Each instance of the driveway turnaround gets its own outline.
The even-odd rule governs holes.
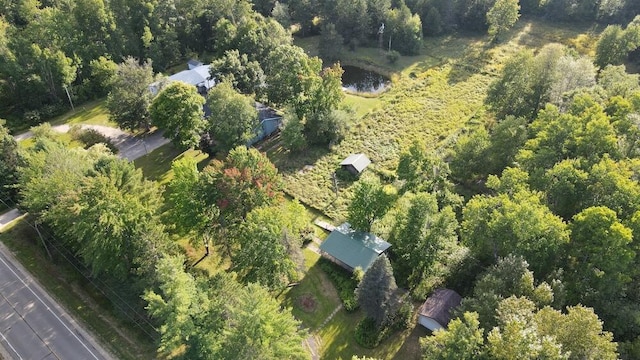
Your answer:
[[[89,125],[85,124],[80,126],[84,129],[92,129],[100,133],[110,139],[113,144],[118,148],[120,157],[125,158],[132,161],[151,152],[157,148],[170,142],[170,140],[163,137],[163,131],[157,131],[136,137],[120,129],[106,126],[96,125]],[[52,129],[57,132],[64,133],[68,132],[71,128],[68,124],[52,126]],[[15,136],[16,141],[21,141],[33,137],[33,133],[29,131]]]
[[[6,351],[0,351],[0,356],[16,359],[42,359],[51,360],[55,359],[90,360],[112,359],[112,357],[54,301],[43,290],[33,279],[29,273],[19,264],[4,245],[0,243],[0,346]]]

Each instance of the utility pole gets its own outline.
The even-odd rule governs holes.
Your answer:
[[[69,93],[67,85],[63,85],[64,88],[66,93],[71,106],[72,110],[75,110],[74,105],[71,98],[70,93]]]

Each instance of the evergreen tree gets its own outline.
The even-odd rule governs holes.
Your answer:
[[[390,262],[385,254],[381,254],[376,259],[366,271],[361,281],[356,290],[356,295],[360,306],[368,317],[373,319],[379,328],[394,309],[392,303],[395,299],[397,287]]]

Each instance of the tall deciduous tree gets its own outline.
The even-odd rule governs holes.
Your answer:
[[[63,196],[80,187],[86,173],[92,168],[97,157],[105,156],[107,152],[99,153],[85,151],[79,148],[67,148],[60,144],[47,139],[37,139],[35,150],[24,154],[24,164],[18,168],[19,174],[19,187],[21,199],[21,205],[31,213],[38,216],[47,212],[53,204],[60,202]]]
[[[65,234],[68,242],[78,253],[95,274],[106,274],[115,279],[124,280],[133,274],[148,275],[154,270],[157,258],[169,250],[168,242],[158,218],[161,201],[161,195],[157,184],[145,180],[140,169],[136,169],[132,163],[112,157],[98,160],[93,168],[83,180],[80,188],[67,194],[57,203],[53,205],[46,218],[56,229],[59,233]]]
[[[548,100],[549,90],[553,81],[557,62],[564,54],[564,48],[556,44],[549,44],[541,49],[539,53],[534,57],[532,52],[528,50],[522,51],[508,60],[503,69],[499,78],[492,83],[487,94],[486,102],[499,118],[510,115],[532,119]]]
[[[199,236],[206,234],[212,223],[216,221],[218,214],[218,210],[215,204],[207,204],[205,194],[209,190],[204,190],[201,181],[196,161],[190,156],[175,160],[172,164],[172,170],[174,175],[168,185],[169,202],[171,204],[168,216],[179,234],[191,234],[195,236]]]
[[[210,90],[207,99],[207,104],[211,110],[211,114],[209,117],[209,133],[215,145],[215,148],[222,151],[228,151],[239,145],[244,144],[253,137],[253,132],[258,124],[258,116],[254,100],[235,91],[229,83],[222,83]]]
[[[170,353],[179,350],[198,328],[194,316],[199,312],[205,313],[212,303],[206,293],[200,290],[194,277],[184,271],[183,266],[185,259],[181,256],[166,256],[158,261],[156,272],[156,279],[159,284],[159,291],[147,290],[142,298],[148,303],[147,309],[151,317],[158,319],[162,324],[159,328],[160,337],[159,346],[159,352]]]
[[[529,269],[529,265],[522,257],[510,255],[499,260],[497,264],[485,272],[477,281],[472,296],[464,299],[461,308],[461,312],[474,312],[478,314],[478,318],[482,327],[491,328],[497,325],[496,318],[496,310],[501,300],[514,296],[527,298],[539,308],[552,304],[562,306],[562,292],[556,295],[550,285],[545,282],[536,285],[533,273]],[[555,289],[562,289],[561,284],[557,281],[552,282]]]
[[[19,159],[18,152],[18,145],[14,138],[9,134],[8,129],[4,127],[4,120],[0,119],[0,199],[11,204],[15,201],[18,190],[17,188]]]
[[[103,56],[98,57],[98,58],[91,60],[89,64],[90,72],[90,82],[91,82],[93,91],[96,97],[106,96],[111,90],[118,67],[115,62]]]
[[[497,310],[499,327],[495,327],[488,333],[486,346],[488,358],[499,360],[533,359],[567,360],[568,355],[557,341],[553,338],[540,333],[532,323],[532,318],[534,314],[535,306],[532,302],[525,298],[519,298],[514,296],[503,300],[499,304]]]
[[[241,222],[252,209],[262,206],[266,206],[275,203],[280,197],[281,180],[275,167],[264,154],[253,148],[248,149],[244,145],[231,150],[224,161],[215,160],[201,172],[198,194],[203,200],[207,208],[215,206],[219,209],[216,224],[223,229],[227,229]],[[229,256],[235,241],[228,236],[221,236],[220,240],[224,242]]]
[[[472,253],[485,264],[489,264],[509,254],[521,255],[534,266],[534,272],[540,276],[548,274],[558,259],[558,251],[570,240],[566,225],[559,217],[555,215],[541,202],[540,195],[527,190],[525,185],[524,190],[520,184],[513,190],[509,190],[507,186],[497,196],[476,196],[469,201],[463,211],[461,238],[464,244],[470,248]],[[502,183],[495,188],[508,183],[503,175]],[[512,195],[507,194],[512,191]]]
[[[457,196],[453,189],[453,183],[448,179],[451,172],[448,164],[442,159],[434,154],[427,154],[425,144],[419,141],[414,141],[407,151],[401,153],[397,169],[398,178],[405,181],[402,191],[426,191],[433,194],[437,197],[439,206],[442,207],[449,205],[456,207],[461,205],[462,199]]]
[[[397,288],[391,265],[385,254],[381,254],[376,259],[367,270],[356,290],[356,295],[360,306],[367,316],[375,320],[377,326],[380,327],[389,314],[391,307],[391,303],[395,295]]]
[[[293,281],[298,279],[297,271],[298,265],[293,261],[301,259],[300,248],[302,244],[300,234],[305,225],[304,209],[298,202],[277,206],[256,208],[250,212],[245,220],[240,226],[237,236],[239,247],[232,258],[234,270],[238,272],[240,280],[247,283],[252,282],[259,283],[271,290],[278,290],[283,289]]]
[[[620,96],[627,97],[640,89],[640,75],[627,73],[625,65],[620,65],[616,66],[612,65],[608,65],[599,72],[597,81],[599,85],[603,87],[605,91],[610,97],[615,96]]]
[[[295,107],[298,116],[303,117],[307,113],[301,109],[298,109],[297,104],[305,101],[307,97],[319,81],[318,75],[321,70],[322,64],[321,60],[316,57],[310,58],[300,47],[289,45],[281,45],[271,51],[265,61],[264,66],[267,86],[265,92],[270,103],[277,105],[284,105],[289,104]]]
[[[277,301],[263,288],[256,284],[249,284],[246,289],[241,290],[233,305],[228,307],[228,316],[226,320],[224,329],[221,333],[219,345],[216,355],[211,359],[253,359],[257,358],[268,359],[309,359],[309,355],[305,350],[303,343],[306,335],[305,331],[300,329],[300,322],[294,318],[289,309],[282,309],[281,304]]]
[[[520,15],[519,13],[520,7],[519,0],[497,0],[495,3],[487,13],[486,16],[489,27],[488,31],[490,36],[496,41],[498,40],[499,36],[510,29],[517,21]]]
[[[348,220],[353,228],[362,231],[369,232],[374,222],[385,214],[392,204],[395,197],[393,190],[381,184],[378,178],[364,178],[359,181],[356,186],[353,199],[348,208]]]
[[[155,80],[150,61],[140,65],[136,59],[129,57],[124,60],[118,67],[114,80],[112,89],[107,99],[106,105],[110,115],[110,119],[117,123],[121,128],[133,130],[150,127],[151,121],[149,110],[153,95],[149,87]]]
[[[281,133],[281,137],[283,145],[285,148],[293,152],[301,151],[307,147],[307,140],[303,132],[304,130],[304,121],[299,117],[292,110],[288,110],[283,117],[283,127]]]
[[[446,330],[438,330],[431,335],[420,339],[420,343],[422,354],[424,359],[442,360],[472,360],[482,358],[484,341],[484,329],[479,327],[478,314],[466,312],[462,318],[458,318],[451,320]]]
[[[451,268],[457,263],[456,259],[462,251],[461,247],[457,244],[457,235],[458,223],[455,218],[455,214],[449,206],[439,212],[435,196],[425,193],[420,193],[410,198],[407,211],[398,211],[393,229],[389,239],[393,246],[391,250],[398,258],[395,264],[396,273],[401,282],[401,286],[408,286],[418,298],[426,294],[435,286],[441,284]]]
[[[264,83],[265,79],[264,73],[260,65],[257,61],[249,61],[247,54],[241,54],[236,50],[230,50],[225,52],[224,56],[216,60],[211,63],[211,74],[217,81],[228,82],[232,84],[239,92],[246,94],[255,94]]]
[[[568,359],[572,360],[587,359],[618,359],[617,345],[613,340],[613,334],[603,330],[603,323],[593,309],[578,305],[567,308],[567,312],[564,314],[559,311],[547,307],[539,311],[534,315],[533,320],[539,332],[543,335],[555,338],[556,342],[562,345],[563,351],[569,354]]]
[[[618,25],[609,25],[601,34],[596,45],[596,55],[595,62],[601,69],[608,65],[621,65],[630,53],[640,47],[640,16],[637,16],[635,20],[630,23],[624,30]]]
[[[568,287],[571,300],[575,302],[582,302],[588,305],[600,307],[606,306],[611,294],[622,292],[631,279],[628,272],[636,253],[629,246],[632,240],[632,234],[630,229],[620,223],[614,211],[605,207],[592,207],[586,209],[574,216],[571,226],[571,241],[568,247],[570,269]]]
[[[386,18],[385,38],[388,43],[388,49],[397,51],[404,55],[414,55],[419,53],[422,45],[422,23],[418,14],[412,14],[410,10],[403,2],[400,7],[392,9],[387,11]]]
[[[161,90],[159,94],[154,98],[149,109],[149,113],[154,125],[165,131],[165,135],[172,140],[174,144],[180,148],[185,149],[196,146],[199,142],[201,136],[206,126],[206,122],[204,118],[203,107],[205,100],[198,92],[194,86],[178,81],[169,84]]]

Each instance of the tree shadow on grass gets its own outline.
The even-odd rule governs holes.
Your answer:
[[[260,148],[260,151],[265,151],[272,162],[278,169],[280,173],[287,175],[302,171],[302,172],[306,171],[321,158],[332,152],[327,146],[312,146],[300,152],[291,152],[287,150],[278,141],[276,142]]]
[[[485,67],[491,62],[491,55],[489,51],[491,48],[491,44],[481,40],[469,43],[461,57],[452,61],[452,68],[448,75],[448,83],[451,85],[468,80],[472,76],[482,72]]]
[[[335,288],[326,274],[320,267],[318,261],[319,256],[307,249],[305,255],[307,270],[304,276],[297,285],[291,288],[281,296],[282,304],[286,307],[290,307],[295,317],[301,321],[305,327],[311,330],[316,330],[333,311],[341,303]],[[309,299],[313,299],[314,303],[313,308],[309,307]]]

